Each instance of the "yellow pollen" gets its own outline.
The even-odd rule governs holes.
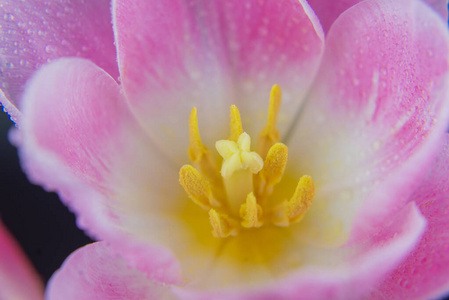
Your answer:
[[[199,131],[197,113],[197,109],[193,107],[189,119],[189,131],[190,145],[188,151],[189,156],[193,163],[211,183],[215,188],[219,194],[223,193],[224,188],[222,180],[217,171],[218,169],[214,160],[212,153],[203,145]]]
[[[259,154],[263,157],[265,157],[267,153],[272,146],[279,141],[280,137],[279,132],[276,125],[281,103],[282,95],[281,89],[279,85],[274,85],[271,90],[269,104],[267,123],[259,136],[258,145],[257,149]]]
[[[314,195],[314,187],[312,179],[310,176],[304,175],[300,179],[297,185],[295,192],[293,196],[290,200],[286,200],[276,207],[274,216],[273,223],[279,226],[285,227],[293,223],[299,222],[303,217],[309,208],[312,203]]]
[[[263,168],[259,174],[259,177],[257,181],[257,195],[264,197],[268,196],[272,193],[274,185],[278,184],[281,180],[284,173],[287,162],[288,156],[288,147],[284,144],[280,143],[276,143],[269,150],[265,160]]]
[[[180,183],[189,197],[195,204],[208,211],[213,236],[219,238],[225,238],[239,234],[246,235],[246,231],[266,232],[262,229],[257,229],[263,226],[275,226],[286,227],[301,220],[312,204],[314,193],[314,186],[311,177],[306,175],[301,177],[293,195],[290,199],[274,199],[275,195],[282,194],[282,190],[274,192],[275,186],[282,181],[288,158],[288,147],[284,144],[279,142],[279,131],[276,124],[280,108],[282,94],[279,85],[274,85],[271,91],[267,122],[258,139],[257,151],[251,151],[251,138],[243,129],[239,110],[234,104],[230,108],[230,132],[229,139],[216,141],[215,146],[219,156],[209,151],[202,141],[199,130],[197,112],[196,108],[192,109],[189,119],[189,132],[190,142],[188,153],[193,165],[185,165],[180,169],[179,176]],[[221,170],[218,164],[218,156],[222,157]]]
[[[230,129],[231,133],[229,139],[230,140],[236,142],[241,134],[243,133],[242,124],[239,110],[238,110],[237,106],[233,105],[232,105],[230,109]]]
[[[209,209],[213,206],[218,206],[221,204],[215,200],[213,196],[210,184],[195,168],[190,165],[184,165],[180,170],[179,174],[180,176],[180,183],[183,187],[186,192],[192,200],[195,203],[204,209]]]
[[[194,107],[191,112],[189,120],[189,135],[190,141],[189,154],[190,158],[194,163],[198,163],[209,151],[202,143],[201,137],[199,131],[197,115],[197,109]]]
[[[246,203],[241,205],[240,211],[240,215],[243,220],[241,223],[242,226],[246,228],[258,228],[262,226],[263,224],[261,220],[263,211],[262,212],[262,207],[258,204],[256,198],[252,192],[247,196]]]
[[[209,219],[213,229],[212,232],[213,236],[219,238],[223,238],[237,235],[237,229],[238,227],[235,221],[228,217],[227,215],[218,213],[215,209],[210,209],[209,212]]]

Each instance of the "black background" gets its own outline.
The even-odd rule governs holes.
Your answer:
[[[41,187],[30,184],[20,167],[16,149],[8,142],[7,135],[8,130],[13,124],[5,113],[0,111],[0,218],[9,230],[16,238],[23,249],[45,281],[49,279],[53,272],[58,269],[66,257],[76,249],[92,241],[80,230],[76,227],[74,215],[60,202],[56,194],[45,192]]]

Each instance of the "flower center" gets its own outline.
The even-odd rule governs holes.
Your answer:
[[[215,156],[202,143],[198,125],[197,110],[193,107],[189,121],[190,146],[188,152],[193,165],[184,165],[179,171],[180,183],[192,201],[208,212],[213,236],[220,238],[235,236],[244,230],[249,230],[269,224],[282,227],[286,227],[301,220],[312,203],[314,195],[314,185],[310,176],[305,175],[300,178],[295,191],[290,199],[275,199],[272,195],[274,188],[282,179],[287,162],[288,154],[288,147],[279,142],[279,132],[276,126],[277,118],[281,102],[281,88],[276,84],[271,89],[267,123],[258,138],[257,151],[251,151],[251,137],[243,130],[239,110],[234,104],[230,109],[230,137],[226,140],[218,140],[215,146],[222,159],[221,170],[219,170]]]

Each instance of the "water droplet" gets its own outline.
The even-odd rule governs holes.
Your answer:
[[[48,45],[45,47],[45,51],[48,53],[54,53],[56,51],[56,47],[53,45]]]
[[[429,57],[433,57],[434,55],[434,50],[433,49],[429,49],[428,48],[427,53]]]
[[[14,15],[10,13],[6,13],[5,15],[4,13],[4,20],[11,21],[15,20],[14,19]]]

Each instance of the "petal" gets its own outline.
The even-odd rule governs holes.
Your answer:
[[[16,242],[6,229],[2,223],[0,223],[0,299],[34,300],[43,299],[44,289],[42,281]]]
[[[58,60],[43,67],[31,81],[27,88],[23,104],[25,116],[19,150],[22,164],[33,183],[43,185],[46,189],[58,192],[64,203],[74,210],[77,215],[78,225],[95,238],[108,241],[121,249],[125,248],[124,241],[136,236],[147,237],[147,220],[158,223],[157,218],[151,218],[155,214],[162,217],[173,207],[179,207],[178,200],[185,196],[178,182],[178,172],[163,155],[155,151],[149,140],[130,113],[117,83],[106,72],[85,59],[71,58]],[[130,252],[147,253],[162,252],[150,246],[142,250],[140,244],[129,242]],[[159,265],[165,269],[162,273],[171,271],[166,262],[169,258],[163,254]],[[153,268],[153,272],[159,267],[149,264],[140,264],[143,269]]]
[[[344,242],[350,231],[354,240],[369,235],[368,230],[375,230],[385,215],[394,214],[397,209],[403,206],[430,164],[432,158],[437,152],[449,120],[448,84],[449,76],[449,40],[446,25],[425,5],[418,1],[396,1],[368,0],[349,9],[335,22],[326,40],[326,50],[316,83],[297,125],[296,130],[288,141],[290,162],[287,171],[297,175],[308,174],[314,179],[316,193],[314,204],[303,220],[305,228],[315,228],[304,235],[326,236],[325,232],[342,227],[339,242]]]
[[[216,140],[228,136],[228,114],[230,104],[236,104],[241,110],[244,130],[253,135],[264,126],[270,91],[273,84],[278,83],[283,87],[285,105],[280,114],[281,132],[286,130],[312,81],[321,57],[323,34],[312,11],[305,1],[254,1],[246,0],[218,1],[184,0],[156,1],[139,0],[135,1],[115,0],[113,4],[114,21],[121,79],[133,111],[157,144],[180,164],[185,162],[186,155],[177,149],[187,149],[188,137],[186,126],[191,108],[197,106],[201,133],[207,145],[212,145]]]
[[[90,59],[111,74],[116,79],[118,75],[116,60],[116,53],[113,43],[113,35],[111,21],[110,4],[109,0],[84,1],[80,0],[66,1],[48,1],[28,0],[26,1],[3,1],[0,7],[0,33],[1,38],[0,59],[0,87],[8,100],[17,106],[21,99],[25,83],[39,66],[58,57],[71,56],[77,56]],[[4,100],[0,100],[4,104]]]
[[[342,13],[348,9],[362,1],[363,0],[341,0],[337,1],[329,0],[331,1],[315,0],[308,0],[309,4],[312,8],[318,17],[325,32],[327,33],[329,29],[334,22],[338,17]],[[435,10],[442,18],[445,22],[448,18],[447,0],[422,0],[425,2]]]
[[[449,181],[449,140],[446,135],[446,143],[437,160],[436,159],[430,172],[415,193],[411,196],[411,201],[415,201],[428,223],[427,228],[420,243],[407,259],[384,281],[380,288],[372,294],[372,299],[440,299],[449,293],[449,244]]]
[[[126,262],[121,258],[113,254],[104,242],[90,244],[79,249],[69,256],[59,270],[54,274],[50,280],[46,294],[46,299],[51,300],[67,299],[67,300],[90,299],[118,299],[137,300],[176,299],[168,286],[164,286],[156,281],[146,278],[144,274],[134,269],[128,268]]]
[[[289,274],[283,278],[269,284],[261,286],[245,286],[243,282],[232,290],[215,290],[203,291],[195,290],[191,287],[173,289],[181,299],[195,300],[218,299],[240,299],[244,300],[273,299],[340,299],[344,300],[353,299],[363,299],[372,289],[376,288],[380,281],[404,259],[418,242],[425,229],[425,220],[412,202],[399,213],[376,235],[371,237],[366,243],[345,249],[314,249],[315,254],[322,262],[313,266],[308,266],[307,259],[313,257],[313,253],[304,259],[306,266]],[[321,256],[324,254],[333,258],[329,264],[328,256]],[[303,252],[300,248],[291,250],[298,252]],[[213,278],[214,274],[211,272],[209,276]]]

